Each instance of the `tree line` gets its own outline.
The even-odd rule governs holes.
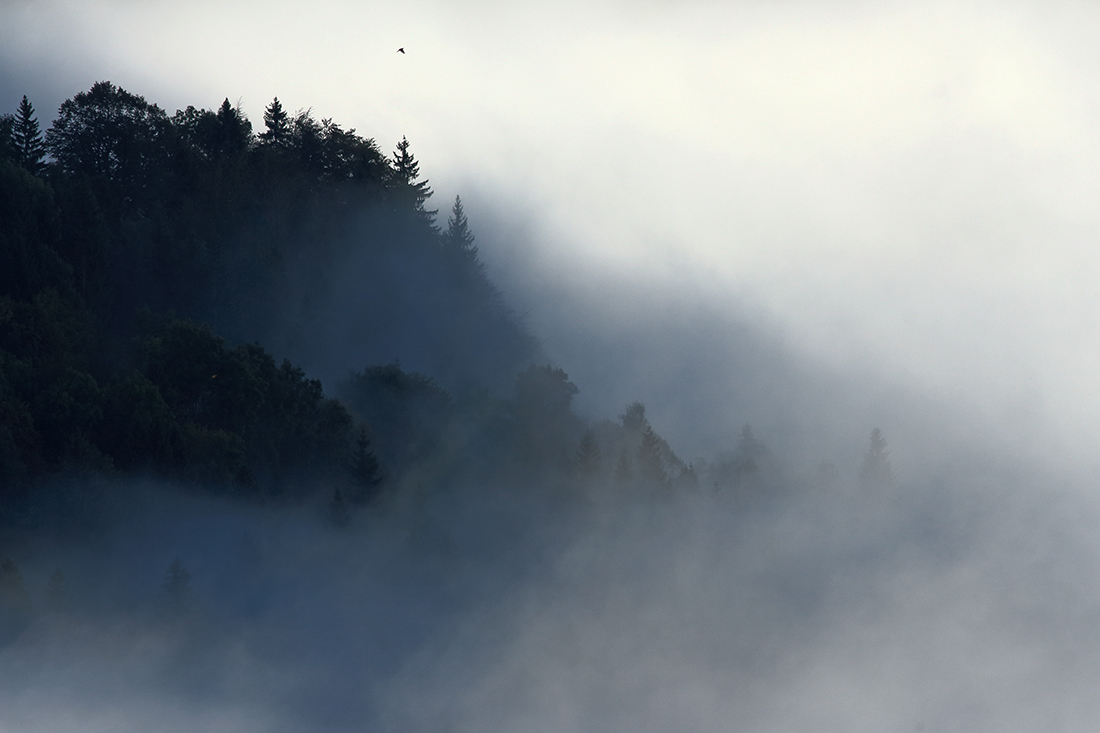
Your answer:
[[[662,490],[747,486],[779,471],[779,463],[745,426],[731,454],[706,467],[685,463],[649,423],[642,403],[629,404],[617,421],[586,422],[571,409],[577,389],[563,369],[543,363],[537,342],[510,311],[488,276],[460,198],[456,197],[444,225],[428,204],[433,193],[405,137],[388,156],[375,142],[307,110],[291,113],[276,98],[265,108],[261,132],[227,99],[215,110],[188,108],[171,113],[105,80],[63,102],[48,130],[41,129],[33,106],[25,96],[14,113],[0,116],[0,521],[16,521],[44,481],[63,476],[160,476],[247,498],[330,495],[337,522],[416,470],[423,480],[552,477],[570,482]],[[430,377],[392,363],[345,366],[347,377],[329,392],[290,359],[277,359],[263,344],[295,344],[314,328],[308,312],[333,289],[333,271],[354,261],[356,288],[373,295],[340,316],[356,323],[364,338],[400,345],[415,337],[435,354],[440,373]],[[884,440],[876,433],[868,476],[881,483],[888,474]]]

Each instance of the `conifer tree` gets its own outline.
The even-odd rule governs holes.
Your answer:
[[[477,260],[478,249],[474,243],[475,237],[469,228],[468,221],[463,208],[460,197],[456,195],[451,216],[448,220],[448,227],[443,236],[444,245],[447,250],[461,254],[472,262]]]
[[[641,441],[638,450],[638,466],[642,478],[649,482],[657,484],[664,484],[667,480],[667,474],[662,462],[660,439],[650,426],[646,425],[641,437]]]
[[[872,430],[870,437],[870,443],[861,465],[859,475],[861,485],[866,488],[884,488],[890,485],[893,479],[891,465],[888,459],[887,443],[878,427]]]
[[[283,108],[276,96],[265,110],[263,118],[267,130],[259,135],[260,139],[266,143],[281,147],[287,144],[291,135],[291,123],[289,115]]]
[[[349,470],[351,484],[356,489],[350,500],[358,504],[362,504],[373,498],[377,487],[382,481],[382,476],[378,460],[370,446],[370,440],[366,428],[360,427],[357,433]]]
[[[12,133],[12,141],[15,147],[18,163],[31,174],[38,175],[44,168],[45,148],[44,139],[32,105],[24,94],[15,118]]]
[[[577,466],[579,471],[583,476],[591,477],[599,474],[602,466],[601,452],[591,430],[584,432],[577,455]]]
[[[239,108],[232,106],[226,97],[215,116],[219,125],[214,146],[217,151],[225,155],[235,155],[243,153],[248,150],[252,142],[252,128],[251,123]]]
[[[699,485],[698,477],[693,465],[689,463],[686,467],[682,469],[676,481],[679,486],[688,489],[698,489]]]
[[[645,414],[645,407],[643,403],[636,401],[627,406],[623,414],[619,416],[623,427],[627,431],[631,433],[640,434],[648,425],[648,421]]]
[[[330,521],[337,527],[346,527],[351,522],[351,511],[342,493],[336,488],[329,506]]]
[[[423,206],[432,193],[427,180],[419,181],[419,164],[409,149],[410,145],[407,139],[404,135],[393,155],[393,173],[398,202],[408,205],[420,216],[430,222],[434,221],[437,210],[426,210]]]

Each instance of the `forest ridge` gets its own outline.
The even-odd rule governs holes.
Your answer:
[[[640,402],[629,406],[618,420],[589,424],[571,411],[576,388],[560,368],[545,365],[537,342],[510,312],[486,272],[458,196],[443,227],[428,204],[432,191],[405,137],[388,156],[374,141],[308,111],[288,113],[276,97],[264,111],[262,132],[227,98],[217,110],[186,108],[172,114],[107,81],[64,101],[50,129],[43,131],[26,96],[14,114],[0,117],[0,521],[22,521],[42,481],[60,477],[150,475],[182,480],[219,492],[255,497],[331,495],[337,517],[415,472],[424,477],[519,478],[659,487],[697,487],[701,479],[650,426]],[[746,427],[732,452],[705,471],[707,484],[738,486],[778,469],[778,463]],[[327,394],[305,368],[271,354],[314,360],[347,377]],[[357,361],[363,353],[416,354],[432,377],[387,361]],[[876,433],[871,467],[888,479],[885,444]]]

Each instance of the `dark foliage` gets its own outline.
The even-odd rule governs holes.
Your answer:
[[[620,424],[587,425],[571,408],[578,389],[558,366],[538,365],[538,345],[511,314],[485,271],[461,199],[456,197],[444,231],[427,205],[432,192],[405,137],[390,158],[371,140],[307,110],[289,114],[276,97],[264,110],[262,133],[226,98],[215,111],[189,107],[171,114],[106,80],[64,102],[44,138],[29,100],[0,120],[0,522],[16,520],[48,480],[68,475],[151,475],[180,480],[209,491],[246,498],[316,497],[339,525],[350,523],[354,512],[407,482],[421,487],[465,478],[579,477],[612,478],[628,484],[695,485],[698,480],[650,425],[640,402],[627,407]],[[305,370],[346,373],[347,365],[376,363],[396,352],[439,379],[392,364],[366,367],[338,385],[338,403]]]
[[[398,363],[365,368],[362,372],[352,374],[338,389],[339,396],[357,418],[370,427],[376,437],[375,445],[384,464],[396,471],[403,471],[445,451],[448,432],[456,415],[456,408],[450,395],[424,374],[403,372]],[[352,483],[367,489],[378,483],[374,478],[380,467],[370,465],[370,457],[357,455],[369,450],[370,443],[364,428],[358,435]]]
[[[19,165],[33,175],[37,175],[44,170],[45,146],[44,141],[34,109],[26,96],[24,95],[14,120],[11,132],[11,142],[14,147],[15,159]]]
[[[372,140],[305,111],[289,115],[276,98],[265,111],[262,134],[227,97],[216,111],[188,107],[170,116],[146,99],[104,81],[64,102],[44,137],[29,99],[0,121],[0,510],[28,493],[40,479],[65,472],[149,472],[249,494],[277,495],[327,479],[344,481],[343,498],[355,505],[377,492],[383,474],[440,451],[454,407],[449,395],[425,377],[379,366],[353,379],[360,418],[373,432],[356,432],[350,414],[299,367],[275,359],[256,339],[308,361],[342,339],[316,336],[319,319],[344,318],[349,332],[374,333],[380,349],[402,351],[416,332],[441,372],[473,385],[479,374],[510,375],[536,351],[531,338],[511,318],[480,263],[460,204],[448,239],[435,229],[425,203],[432,193],[405,138],[391,161]],[[357,305],[332,298],[334,272],[360,277],[355,292],[378,293],[377,301]]]

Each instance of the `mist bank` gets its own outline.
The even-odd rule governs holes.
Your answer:
[[[887,483],[836,477],[670,492],[662,487],[604,479],[568,487],[558,482],[424,484],[374,503],[345,526],[333,527],[324,507],[266,507],[150,484],[103,487],[111,499],[94,529],[4,536],[21,574],[23,616],[13,617],[12,584],[6,583],[0,721],[12,731],[183,729],[196,724],[247,731],[666,729],[778,731],[817,726],[830,730],[1033,730],[1036,725],[1077,729],[1095,714],[1095,672],[1100,640],[1100,601],[1091,582],[1098,560],[1092,534],[1097,508],[1070,486],[1050,487],[1038,476],[976,471],[946,479],[895,476]]]

